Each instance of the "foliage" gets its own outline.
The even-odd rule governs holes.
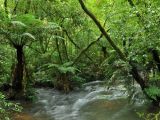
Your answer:
[[[13,57],[13,53],[14,51],[10,49],[10,46],[6,45],[2,45],[4,44],[0,45],[1,50],[0,55],[0,68],[1,66],[0,75],[0,86],[5,83],[9,83],[10,81],[11,75],[10,77],[11,70],[12,69],[10,69],[12,65],[12,61],[11,61]]]
[[[86,81],[87,80],[77,75],[74,75],[73,77],[72,75],[71,82],[75,84],[74,85],[78,87],[82,87],[82,86]]]
[[[159,88],[155,86],[152,86],[147,89],[145,89],[145,90],[150,97],[156,100],[156,97],[160,95],[160,89]]]
[[[78,69],[72,66],[70,66],[71,64],[71,62],[66,62],[68,63],[65,63],[61,65],[54,64],[50,64],[48,65],[48,69],[53,68],[57,69],[60,73],[65,73],[63,74],[67,73],[70,73],[75,74],[75,73]]]
[[[160,112],[156,113],[147,113],[149,114],[142,113],[138,113],[139,117],[143,119],[144,120],[159,120],[160,118]]]
[[[77,75],[78,74],[76,73],[81,71],[79,70],[74,66],[71,66],[72,62],[68,62],[66,63],[58,65],[60,64],[50,64],[52,63],[46,64],[44,66],[43,65],[39,71],[37,71],[36,75],[39,75],[43,78],[41,79],[40,79],[36,82],[38,82],[45,85],[45,83],[48,83],[48,85],[56,84],[56,83],[55,79],[57,78],[53,78],[53,77],[49,79],[48,77],[46,80],[44,76],[48,73],[48,74],[51,72],[52,72],[52,77],[54,75],[58,77],[62,75],[63,74],[69,74],[70,78],[71,77],[70,81],[76,85],[82,85],[80,84],[84,83],[85,80],[81,77]],[[51,71],[56,71],[54,72]]]
[[[21,112],[22,108],[18,103],[14,103],[7,101],[4,95],[0,92],[0,119],[7,120],[11,120],[9,119],[13,116],[11,116],[12,112]]]

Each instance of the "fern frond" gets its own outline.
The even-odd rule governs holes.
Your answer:
[[[11,21],[12,25],[16,26],[25,27],[27,26],[22,22],[20,21]]]
[[[22,38],[27,38],[35,40],[35,38],[32,34],[28,33],[24,33],[20,36],[22,36]]]

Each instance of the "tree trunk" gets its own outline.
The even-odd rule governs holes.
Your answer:
[[[23,50],[23,46],[18,45],[16,46],[15,46],[17,54],[17,64],[15,66],[13,74],[12,88],[13,92],[13,96],[17,98],[22,97],[20,96],[24,94],[24,85],[23,81],[24,77],[24,57]]]
[[[66,44],[64,40],[62,40],[62,48],[64,59],[65,62],[68,62],[69,60],[68,52],[67,49]]]
[[[159,72],[160,72],[160,60],[159,55],[157,50],[154,49],[150,52],[152,52],[152,56],[154,61],[155,61]]]
[[[61,53],[60,51],[58,39],[56,38],[55,42],[56,42],[57,51],[59,56],[60,63],[63,64]]]
[[[57,76],[57,80],[55,86],[56,89],[61,90],[66,93],[69,93],[72,89],[73,91],[73,87],[70,80],[70,73],[59,73]]]
[[[106,49],[106,47],[102,46],[101,50],[103,53],[104,60],[106,57],[107,57],[108,53]]]

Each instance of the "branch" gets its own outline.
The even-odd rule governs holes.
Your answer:
[[[134,8],[136,7],[132,0],[128,0],[129,5]],[[140,19],[142,19],[141,14],[140,16],[139,10],[136,14],[136,16]]]
[[[78,0],[81,6],[84,11],[95,23],[99,29],[106,39],[110,44],[114,50],[118,53],[119,57],[124,61],[127,61],[126,57],[123,53],[115,44],[111,38],[107,33],[100,23],[97,19],[86,7],[83,2],[83,0]]]
[[[81,49],[74,41],[69,35],[67,31],[67,30],[64,29],[63,31],[65,32],[67,36],[70,41],[76,48]],[[84,53],[87,58],[91,61],[94,61],[85,53]]]
[[[89,49],[89,48],[100,40],[103,36],[102,32],[98,38],[96,38],[98,39],[92,42],[84,49],[83,49],[76,59],[74,61],[72,64],[73,65],[77,62],[82,55],[83,54],[87,55],[86,54],[85,52]],[[105,26],[107,22],[107,18],[104,23],[103,27],[105,27]],[[110,29],[107,31],[108,32]],[[73,39],[72,41],[74,42]],[[66,32],[67,32],[67,31],[66,30]]]
[[[98,40],[93,41],[84,49],[83,49],[77,57],[72,64],[73,65],[77,62],[82,55],[93,45],[100,40],[103,36],[102,34],[96,39]]]

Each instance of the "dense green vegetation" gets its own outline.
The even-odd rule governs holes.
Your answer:
[[[104,80],[109,85],[122,82],[124,84],[129,88],[131,88],[134,81],[138,83],[146,96],[154,104],[160,106],[160,60],[159,56],[160,52],[160,0],[118,0],[114,1],[108,0],[28,0],[0,0],[0,72],[0,85],[1,91],[5,94],[7,99],[14,100],[34,100],[35,87],[53,87],[66,93],[70,92],[84,83],[97,80]],[[4,96],[0,94],[0,100],[4,100]],[[1,105],[0,107],[0,115],[1,113]]]

